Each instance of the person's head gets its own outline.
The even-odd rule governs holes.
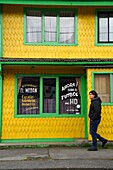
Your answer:
[[[91,90],[89,93],[89,96],[91,100],[97,97],[98,97],[98,95],[96,91],[95,90]]]

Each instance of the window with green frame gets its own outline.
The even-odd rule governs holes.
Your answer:
[[[55,9],[25,9],[25,43],[30,44],[49,44],[53,45],[54,44],[69,45],[75,45],[77,42],[77,17],[76,10],[74,9],[69,10]]]
[[[17,115],[27,115],[54,114],[73,114],[77,115],[81,114],[81,102],[80,85],[81,81],[80,77],[73,76],[51,77],[30,76],[23,76],[19,75],[16,77],[17,85],[17,102],[16,100],[17,106]]]
[[[94,73],[94,88],[98,93],[101,98],[102,102],[105,103],[113,103],[113,73]]]

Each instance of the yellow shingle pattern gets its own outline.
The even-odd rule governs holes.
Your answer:
[[[3,6],[3,38],[4,36],[3,43],[3,57],[12,58],[64,58],[112,58],[113,50],[112,46],[95,46],[95,39],[96,35],[95,30],[95,7],[78,7],[78,45],[76,46],[47,46],[29,45],[25,45],[24,42],[24,18],[23,11],[25,6],[18,6],[10,5],[10,9],[8,5],[4,5],[6,6]],[[35,6],[36,9],[39,6]]]
[[[99,126],[98,131],[100,134],[101,135],[110,140],[113,140],[113,106],[102,106],[102,120]],[[89,69],[87,72],[88,77],[87,92],[89,92],[92,88],[92,72],[113,72],[113,69]],[[88,97],[88,109],[89,109],[90,104],[90,100]],[[91,139],[90,133],[89,135],[89,139]],[[86,95],[88,96],[88,94]]]
[[[43,74],[49,73],[53,73],[53,75],[56,71],[57,70],[55,68],[51,70],[51,72],[49,67],[43,67],[45,68],[39,67],[34,67],[36,68],[29,67],[24,67],[13,67],[4,67],[3,72],[3,100],[2,127],[2,139],[19,139],[44,138],[84,138],[84,119],[82,118],[14,118],[14,90],[14,74],[36,74],[45,73]],[[62,70],[62,68],[58,67],[57,74],[59,69],[59,73],[68,73],[68,68],[67,70],[65,66]],[[74,74],[76,70],[72,68],[69,72]],[[80,73],[79,69],[77,72]]]

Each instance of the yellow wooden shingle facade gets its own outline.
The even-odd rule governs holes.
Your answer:
[[[111,64],[113,57],[113,50],[112,45],[100,45],[96,42],[97,40],[97,20],[96,11],[101,10],[108,10],[113,11],[113,7],[105,6],[79,6],[72,6],[68,5],[64,6],[60,5],[55,6],[49,5],[31,5],[15,4],[11,5],[5,4],[1,4],[2,27],[1,36],[2,34],[1,55],[1,87],[1,113],[0,138],[1,142],[14,141],[72,141],[79,138],[84,139],[90,139],[88,124],[88,113],[90,101],[88,97],[88,94],[91,89],[94,88],[94,79],[93,77],[94,73],[113,73],[113,68]],[[18,75],[40,75],[44,77],[49,75],[57,77],[57,75],[73,75],[77,76],[78,75],[81,79],[81,108],[81,115],[62,115],[64,116],[54,114],[41,116],[16,116],[17,115],[15,107],[17,106],[16,99],[17,92],[16,91],[17,86],[16,77]],[[76,45],[51,45],[25,44],[25,15],[24,10],[28,8],[33,9],[44,9],[46,12],[46,9],[71,9],[76,11],[76,21],[77,25],[76,27],[77,33],[75,37],[77,41]],[[102,121],[99,127],[99,131],[103,136],[109,140],[113,140],[113,104],[112,102],[109,104],[102,104]],[[45,62],[47,58],[53,59],[65,60],[60,64],[53,65],[51,62],[44,64],[39,63],[35,64],[35,59],[44,59]],[[30,60],[26,64],[24,59],[33,59],[34,63],[30,64]],[[15,63],[15,59],[20,59],[19,61]],[[109,58],[111,62],[106,63]],[[98,60],[103,60],[103,64]],[[70,60],[66,62],[65,59],[70,59]],[[83,60],[80,64],[79,59]],[[77,63],[74,59],[78,60],[78,65]]]

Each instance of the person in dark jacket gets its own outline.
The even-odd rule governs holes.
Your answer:
[[[88,149],[88,151],[96,151],[98,150],[97,145],[97,139],[102,142],[102,147],[103,149],[108,140],[102,137],[97,133],[97,129],[99,124],[101,120],[101,100],[96,91],[93,90],[89,92],[89,94],[91,101],[89,112],[90,124],[90,133],[92,137],[92,144],[91,148]]]

